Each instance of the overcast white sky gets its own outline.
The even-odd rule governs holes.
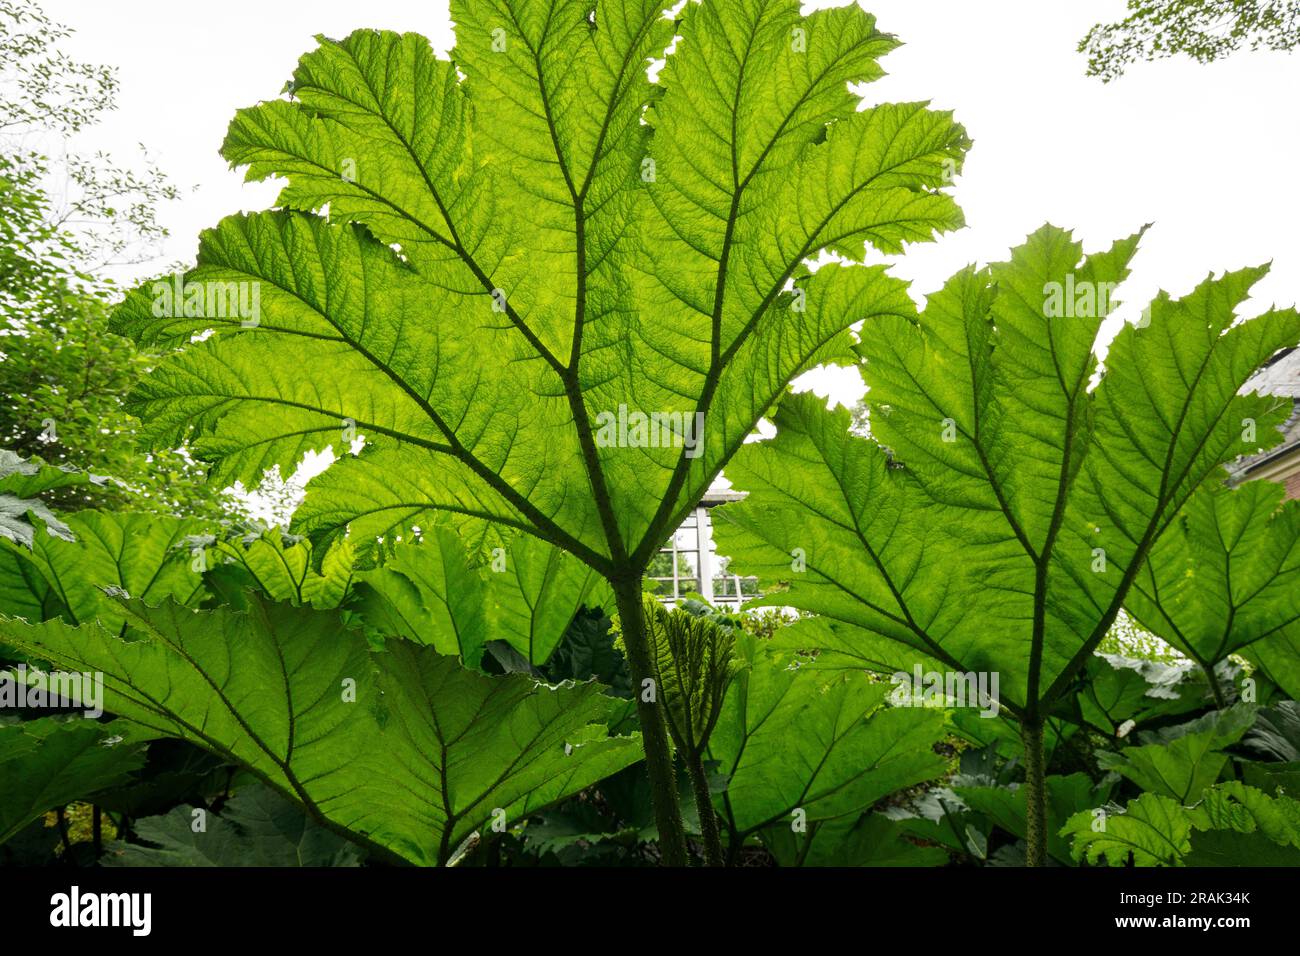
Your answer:
[[[1046,220],[1071,229],[1092,250],[1152,222],[1123,295],[1131,313],[1161,288],[1180,295],[1210,272],[1273,260],[1273,272],[1257,289],[1249,314],[1300,300],[1300,187],[1300,55],[1247,52],[1208,67],[1179,59],[1139,65],[1109,86],[1083,75],[1084,61],[1074,48],[1091,23],[1123,16],[1124,0],[986,0],[861,0],[906,45],[883,61],[890,75],[867,89],[870,101],[930,99],[937,107],[954,109],[975,141],[957,191],[969,228],[902,256],[894,271],[926,293],[967,263],[994,261]],[[198,232],[234,211],[267,208],[277,192],[271,184],[244,185],[217,153],[234,110],[278,95],[300,55],[315,46],[314,34],[341,37],[359,26],[422,32],[443,52],[453,40],[446,0],[311,0],[223,0],[217,4],[154,0],[40,0],[50,16],[78,30],[64,48],[75,57],[119,67],[121,83],[118,112],[75,144],[83,150],[109,149],[124,159],[142,142],[179,185],[200,187],[161,211],[172,234],[163,262],[194,259]],[[846,402],[856,400],[862,386],[850,377],[819,376],[816,389]]]

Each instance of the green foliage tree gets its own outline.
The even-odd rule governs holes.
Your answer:
[[[24,458],[41,457],[56,465],[95,470],[120,480],[56,490],[49,503],[65,507],[129,505],[163,513],[222,514],[219,496],[202,485],[202,470],[183,453],[170,448],[148,453],[136,440],[137,423],[123,408],[123,398],[155,359],[107,329],[116,287],[102,272],[109,266],[147,261],[166,232],[155,216],[158,204],[179,195],[163,174],[147,161],[141,170],[120,164],[107,155],[84,156],[68,151],[65,138],[97,122],[113,108],[118,80],[110,68],[73,61],[56,48],[70,31],[50,20],[30,0],[5,0],[0,5],[0,249],[0,439],[0,445]],[[40,150],[61,150],[54,160]]]
[[[847,352],[849,325],[911,308],[905,287],[879,267],[845,264],[809,272],[808,261],[825,250],[860,262],[868,245],[889,254],[962,224],[960,211],[944,192],[969,143],[950,115],[912,103],[860,109],[847,84],[873,80],[895,42],[856,6],[802,15],[794,2],[691,3],[672,22],[657,2],[618,0],[602,3],[459,0],[451,6],[458,42],[450,60],[438,59],[422,37],[362,30],[304,56],[283,98],[242,110],[231,125],[222,153],[254,179],[285,178],[279,211],[228,218],[202,237],[199,263],[185,284],[250,283],[261,292],[258,323],[173,307],[148,285],[127,298],[114,326],[145,347],[180,350],[150,374],[131,405],[156,443],[172,445],[197,428],[196,451],[222,480],[256,480],[267,465],[293,466],[305,451],[328,445],[343,453],[351,429],[369,444],[312,481],[294,529],[325,542],[349,532],[363,554],[377,538],[449,521],[462,528],[481,521],[535,535],[569,552],[605,578],[614,590],[634,679],[652,676],[639,589],[648,563],[796,374]],[[684,864],[686,851],[664,718],[655,703],[637,700],[665,862]],[[665,60],[655,83],[646,67]]]
[[[1300,44],[1300,4],[1294,0],[1129,0],[1127,17],[1118,22],[1095,25],[1081,41],[1077,50],[1088,55],[1087,73],[1106,82],[1119,78],[1131,64],[1185,54],[1204,64],[1218,60],[1242,48],[1290,51]]]

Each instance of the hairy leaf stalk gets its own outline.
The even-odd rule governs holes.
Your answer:
[[[717,817],[713,808],[708,779],[701,757],[697,754],[688,756],[685,762],[691,780],[695,801],[698,809],[705,864],[709,867],[723,867],[725,863]]]
[[[665,719],[661,709],[657,689],[653,702],[645,700],[643,681],[653,678],[645,620],[643,615],[640,581],[636,577],[614,582],[614,590],[621,623],[622,634],[637,700],[637,710],[640,726],[663,865],[685,867],[688,861],[685,832],[677,799],[676,781]]]
[[[1208,684],[1217,708],[1222,709],[1227,706],[1227,701],[1215,671],[1214,663],[1212,662],[1202,662],[1202,670],[1206,675]]]
[[[1026,796],[1026,865],[1032,867],[1042,867],[1047,865],[1046,843],[1047,835],[1045,766],[1043,740],[1043,724],[1041,719],[1026,718],[1022,725],[1022,739],[1026,753],[1025,762],[1026,778],[1024,788]]]

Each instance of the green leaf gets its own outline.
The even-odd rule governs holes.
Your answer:
[[[734,673],[732,657],[735,639],[731,630],[702,617],[666,608],[652,595],[644,595],[643,604],[652,659],[652,670],[671,736],[678,749],[696,759],[704,750],[722,712],[726,693]]]
[[[1243,781],[1247,784],[1270,794],[1279,794],[1300,797],[1300,761],[1282,763],[1243,761],[1240,765]]]
[[[285,867],[360,866],[361,856],[357,848],[311,820],[302,810],[267,787],[258,786],[241,790],[226,803],[219,814],[180,805],[164,815],[131,821],[134,836],[155,847],[119,841],[106,846],[101,865],[125,867]],[[203,829],[195,831],[195,812],[203,812]]]
[[[50,465],[37,458],[25,459],[9,449],[0,449],[0,492],[20,498],[30,498],[52,490],[89,484],[104,485],[113,479],[68,467]]]
[[[1103,818],[1095,817],[1093,811],[1082,811],[1070,819],[1061,830],[1061,836],[1073,837],[1073,854],[1076,861],[1086,859],[1090,864],[1104,863],[1110,866],[1126,866],[1131,858],[1136,866],[1177,865],[1190,848],[1191,825],[1182,807],[1173,800],[1158,794],[1146,793],[1129,803],[1123,812],[1107,812]]]
[[[944,734],[943,711],[884,706],[890,687],[859,672],[827,673],[769,653],[758,637],[737,636],[736,658],[741,665],[730,686],[720,719],[710,739],[707,757],[720,763],[720,773],[729,780],[720,810],[735,836],[779,824],[790,827],[798,810],[807,823],[862,813],[887,794],[941,775],[946,764],[931,748]]]
[[[1300,801],[1284,796],[1272,796],[1233,779],[1205,792],[1203,799],[1187,813],[1193,825],[1198,830],[1232,830],[1242,833],[1259,832],[1275,843],[1300,850]]]
[[[797,373],[847,350],[847,328],[863,319],[914,312],[905,286],[878,266],[834,265],[810,274],[808,263],[829,250],[861,262],[869,246],[889,254],[962,224],[946,188],[970,143],[951,115],[910,103],[861,109],[847,85],[880,77],[877,59],[897,44],[855,6],[802,15],[794,0],[709,3],[689,8],[676,25],[656,1],[609,0],[592,19],[590,3],[456,0],[456,43],[451,60],[439,59],[419,35],[369,31],[327,41],[301,59],[286,98],[242,110],[231,125],[222,153],[256,180],[282,177],[281,211],[227,219],[203,236],[191,286],[235,283],[259,290],[257,321],[227,309],[177,308],[164,287],[137,289],[118,310],[115,326],[146,344],[178,347],[138,391],[133,405],[152,441],[171,444],[188,429],[220,480],[255,479],[267,465],[293,466],[306,450],[331,446],[342,458],[310,484],[295,530],[332,539],[349,531],[360,553],[380,538],[435,524],[433,511],[466,523],[486,521],[538,535],[604,574],[641,570]],[[610,434],[626,414],[672,416],[652,439]],[[367,440],[360,456],[345,455],[349,430]],[[647,65],[666,56],[659,82],[648,80]]]
[[[368,623],[384,632],[436,647],[442,654],[459,655],[468,666],[478,666],[487,640],[504,640],[531,665],[543,665],[548,661],[575,615],[585,606],[597,607],[610,603],[608,587],[592,570],[559,549],[531,536],[519,535],[494,552],[486,565],[479,565],[458,533],[449,527],[436,526],[422,534],[419,543],[396,544],[379,568],[358,572],[358,599],[353,605]]]
[[[98,619],[108,626],[119,626],[123,619],[118,604],[104,593],[113,588],[131,598],[156,603],[169,599],[192,606],[205,595],[202,578],[192,565],[190,550],[183,545],[203,526],[197,521],[140,514],[87,511],[68,516],[68,524],[77,538],[75,544],[51,539],[34,548],[34,559],[62,605],[61,614],[73,625]]]
[[[35,530],[27,518],[31,515],[43,523],[49,536],[72,541],[72,531],[36,496],[53,490],[90,484],[106,485],[109,479],[69,468],[50,466],[38,459],[24,459],[9,449],[0,449],[0,538],[31,548],[35,539]]]
[[[1005,760],[1015,759],[1023,763],[1025,749],[1019,726],[1014,719],[1004,714],[998,719],[987,719],[974,709],[966,708],[957,708],[949,711],[951,728],[954,733],[982,748],[987,748]],[[1048,720],[1045,725],[1043,746],[1045,759],[1049,761],[1064,741],[1076,733],[1077,728],[1067,722]]]
[[[449,529],[435,528],[422,537],[421,543],[398,545],[380,568],[358,572],[357,598],[352,604],[364,620],[382,633],[396,635],[413,642],[433,646],[442,654],[459,655],[467,666],[477,666],[488,634],[484,581],[470,563],[470,557],[458,535]]]
[[[1097,653],[1086,663],[1080,689],[1071,703],[1078,708],[1070,717],[1116,736],[1126,736],[1132,728],[1160,716],[1184,713],[1200,706],[1203,688],[1188,678],[1196,672],[1194,666],[1185,662],[1177,665],[1107,654]]]
[[[1275,706],[1261,709],[1254,724],[1246,734],[1243,743],[1246,748],[1269,759],[1286,762],[1300,761],[1300,701],[1280,701]]]
[[[528,822],[522,833],[527,849],[542,854],[555,854],[555,860],[546,863],[564,866],[606,866],[653,865],[653,860],[636,851],[657,838],[655,818],[644,766],[635,764],[601,781],[594,793],[566,801],[539,814]],[[677,796],[687,834],[698,835],[699,826],[689,780],[684,773],[677,780]]]
[[[188,740],[242,765],[332,827],[345,829],[355,841],[423,864],[446,863],[463,840],[500,811],[515,821],[639,759],[636,737],[608,738],[603,724],[608,708],[596,684],[550,688],[518,675],[494,679],[466,670],[454,659],[394,639],[375,652],[359,632],[346,628],[338,614],[269,604],[253,597],[245,611],[194,612],[169,603],[155,608],[134,602],[122,605],[131,627],[128,642],[94,624],[75,629],[59,621],[33,626],[0,619],[0,635],[21,650],[70,669],[103,672],[106,709],[158,733]]]
[[[50,535],[71,541],[71,532],[41,500],[27,495],[74,483],[77,476],[37,462],[27,462],[10,450],[0,450],[0,538],[30,548],[35,536],[35,530],[28,517],[41,521]]]
[[[38,499],[25,499],[6,494],[0,496],[0,537],[30,548],[34,539],[34,529],[28,518],[32,517],[42,522],[50,535],[66,540],[71,540],[70,533],[64,523],[60,520]]]
[[[216,541],[214,549],[218,557],[233,563],[250,577],[253,585],[274,601],[283,601],[325,609],[339,607],[352,585],[354,558],[353,548],[348,541],[336,541],[318,562],[314,559],[310,542],[292,539],[273,529],[249,539]]]
[[[593,678],[608,686],[611,694],[624,698],[632,698],[632,687],[626,657],[616,644],[611,619],[602,611],[588,610],[576,616],[547,664],[542,670],[548,683],[557,683],[562,680],[586,681]]]
[[[892,675],[901,671],[912,676],[916,664],[921,663],[923,673],[943,670],[944,665],[934,658],[903,643],[829,617],[803,617],[779,629],[771,639],[771,647],[775,650],[810,658],[805,666],[828,670],[859,670],[865,668],[876,673]],[[748,603],[747,608],[782,607],[789,592],[779,590]],[[745,567],[751,567],[768,556],[753,552],[748,557]],[[809,657],[816,650],[816,657]]]
[[[860,342],[873,438],[853,436],[848,412],[827,412],[813,396],[792,396],[777,411],[775,439],[747,444],[728,467],[728,478],[750,497],[718,509],[718,546],[744,571],[789,582],[791,588],[770,600],[827,616],[872,636],[838,641],[834,652],[867,666],[891,665],[908,672],[920,654],[951,671],[999,674],[1001,702],[1014,713],[1042,714],[1064,698],[1114,621],[1147,553],[1197,488],[1221,475],[1221,464],[1244,452],[1240,422],[1251,417],[1266,437],[1281,414],[1272,400],[1236,393],[1258,366],[1300,337],[1300,316],[1289,310],[1238,322],[1233,311],[1266,270],[1245,270],[1208,280],[1181,301],[1161,294],[1151,306],[1149,322],[1120,330],[1101,369],[1095,351],[1115,285],[1124,279],[1139,236],[1087,257],[1067,232],[1048,226],[1033,235],[1004,263],[960,273],[928,300],[919,322],[902,315],[878,318]],[[901,646],[892,656],[885,654],[882,637]]]
[[[1192,497],[1184,512],[1157,543],[1136,582],[1128,605],[1143,625],[1198,662],[1208,672],[1229,654],[1240,653],[1257,662],[1290,696],[1300,696],[1300,560],[1300,503],[1283,503],[1286,488],[1270,481],[1252,481],[1235,488],[1208,486]]]
[[[0,724],[0,778],[6,782],[0,790],[0,845],[47,811],[130,782],[133,772],[143,768],[148,735],[120,723],[106,724],[90,720],[51,717],[16,723]]]
[[[1086,774],[1078,773],[1067,776],[1050,776],[1046,777],[1048,835],[1047,842],[1048,854],[1066,866],[1072,862],[1070,842],[1058,832],[1075,815],[1098,806],[1106,800],[1108,787],[1100,793]],[[1026,839],[1026,822],[1025,795],[1019,786],[1006,787],[953,785],[953,792],[971,809],[988,817],[1003,830],[1019,839]]]
[[[901,824],[877,813],[867,813],[856,819],[851,816],[811,824],[806,835],[793,833],[788,826],[775,825],[764,831],[763,839],[781,866],[832,866],[921,867],[940,866],[948,863],[948,855],[941,847],[921,846],[908,840]]]
[[[1190,805],[1218,779],[1229,759],[1223,749],[1239,741],[1255,720],[1254,705],[1239,704],[1227,710],[1213,712],[1186,724],[1140,735],[1145,745],[1125,748],[1117,753],[1104,751],[1098,754],[1098,764],[1102,770],[1113,770],[1133,781],[1144,790],[1171,798],[1183,805]]]
[[[1222,830],[1195,833],[1192,837],[1190,850],[1184,858],[1184,865],[1192,867],[1295,867],[1300,866],[1300,850],[1293,846],[1286,846],[1273,842],[1260,832],[1243,833]]]
[[[584,608],[612,608],[613,600],[609,587],[597,574],[567,553],[534,537],[524,535],[513,538],[499,556],[504,567],[498,570],[495,563],[497,556],[489,563],[485,589],[491,638],[505,640],[531,664],[542,665],[549,660],[578,611]]]
[[[1108,813],[1100,824],[1092,822],[1090,813],[1079,813],[1061,832],[1075,835],[1074,850],[1077,860],[1086,854],[1091,863],[1103,855],[1111,865],[1124,865],[1131,849],[1136,865],[1241,866],[1245,865],[1284,866],[1300,862],[1300,802],[1284,796],[1272,797],[1257,789],[1234,780],[1206,789],[1196,805],[1186,809],[1165,797],[1148,792],[1129,804],[1126,813]]]
[[[320,544],[347,536],[361,555],[442,519],[464,534],[492,527],[530,534],[576,558],[635,601],[631,586],[798,374],[847,353],[852,325],[915,312],[905,283],[864,262],[870,251],[893,255],[963,224],[949,189],[970,142],[951,115],[916,103],[861,106],[848,86],[881,76],[876,60],[897,45],[856,5],[802,16],[796,0],[707,0],[673,21],[659,0],[455,0],[456,46],[445,60],[420,36],[362,29],[303,55],[282,98],[237,113],[222,154],[254,180],[284,180],[276,212],[228,218],[202,236],[195,270],[130,293],[115,314],[114,329],[169,353],[132,397],[148,441],[173,447],[187,436],[219,480],[253,482],[271,464],[289,471],[309,449],[332,448],[337,461],[309,483],[292,528]],[[685,862],[662,721],[641,706],[668,860]],[[628,634],[635,681],[645,680],[649,657],[639,622]],[[849,261],[811,271],[824,253]],[[531,639],[526,656],[543,659]]]
[[[151,742],[145,767],[129,786],[117,787],[110,793],[98,794],[95,802],[104,809],[136,819],[145,816],[162,814],[182,802],[203,803],[224,794],[250,777],[247,772],[234,768],[212,753],[182,740],[160,739]]]
[[[0,542],[0,613],[35,621],[45,620],[59,613],[60,602],[29,552],[20,546],[7,542]]]
[[[903,833],[917,839],[944,847],[963,857],[984,862],[988,856],[988,837],[992,826],[970,811],[949,787],[932,787],[921,794],[910,799],[902,806],[887,807],[881,814],[897,821]]]
[[[959,599],[964,563],[954,562],[955,550],[937,535],[938,520],[925,517],[934,507],[917,487],[892,469],[877,448],[849,434],[849,414],[844,410],[827,414],[823,401],[808,392],[783,400],[775,418],[777,438],[743,448],[727,471],[730,479],[750,493],[747,499],[718,508],[714,532],[720,552],[731,556],[733,565],[766,580],[791,581],[791,589],[773,594],[759,604],[784,604],[808,610],[848,626],[838,628],[817,623],[798,623],[799,632],[781,640],[807,649],[820,648],[845,666],[910,672],[918,650],[929,659],[949,659],[943,648],[919,639],[899,609],[893,593],[901,595],[913,618],[931,630],[953,628],[964,613]],[[900,587],[878,569],[877,560],[888,568],[897,563]]]

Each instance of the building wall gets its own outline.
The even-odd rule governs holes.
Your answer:
[[[1244,472],[1244,480],[1266,480],[1278,482],[1285,486],[1288,499],[1300,499],[1300,447],[1278,459],[1270,461]]]
[[[718,555],[712,532],[711,510],[718,505],[743,498],[742,494],[723,491],[711,491],[663,547],[647,575],[644,588],[670,607],[691,594],[697,594],[715,607],[738,609],[743,602],[757,595],[757,579],[750,577],[741,577],[728,571],[728,558]]]
[[[1243,480],[1271,480],[1284,484],[1289,499],[1300,498],[1300,347],[1280,353],[1250,379],[1242,389],[1241,394],[1253,393],[1291,400],[1294,404],[1291,416],[1280,429],[1284,435],[1280,444],[1263,453],[1242,459],[1229,468],[1233,483]]]

